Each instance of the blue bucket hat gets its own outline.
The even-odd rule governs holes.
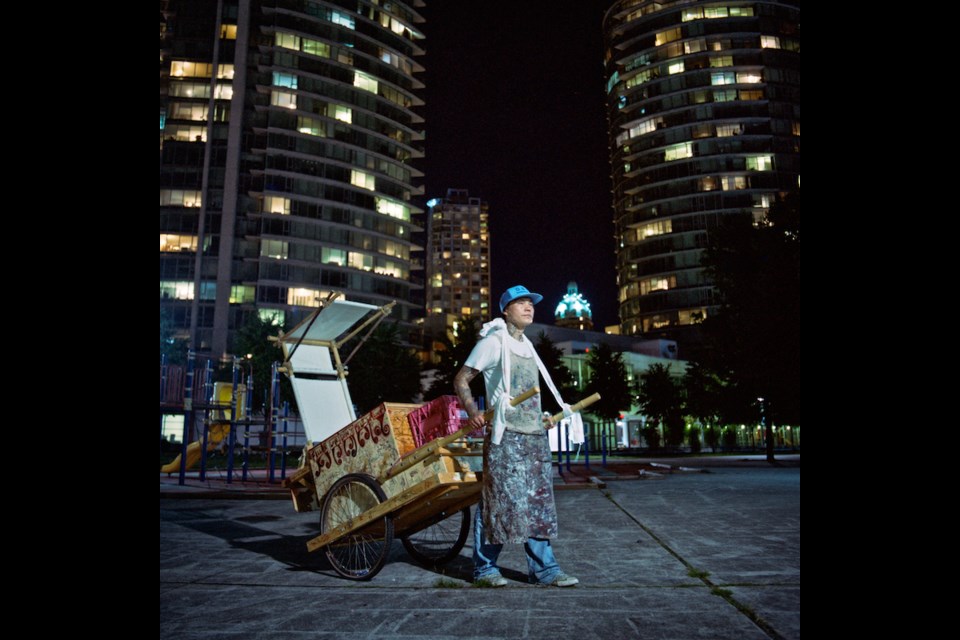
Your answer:
[[[502,295],[500,299],[500,305],[501,313],[513,301],[519,298],[527,297],[530,298],[533,304],[539,303],[543,298],[543,296],[539,294],[530,292],[526,287],[518,285],[507,289]]]

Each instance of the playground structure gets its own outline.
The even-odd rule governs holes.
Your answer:
[[[291,450],[302,448],[305,438],[299,419],[290,413],[289,403],[279,403],[279,372],[273,367],[269,394],[263,412],[253,411],[254,393],[252,375],[242,378],[245,360],[233,357],[231,382],[214,381],[216,370],[223,362],[190,354],[186,366],[170,365],[161,360],[160,373],[160,406],[161,452],[170,444],[165,438],[164,418],[181,417],[184,448],[174,460],[160,468],[162,473],[179,475],[179,484],[184,485],[187,471],[199,466],[199,480],[204,481],[209,470],[207,457],[215,451],[226,455],[225,467],[217,470],[226,474],[227,484],[237,479],[247,481],[250,476],[250,458],[254,455],[267,455],[270,482],[285,476],[288,456]]]

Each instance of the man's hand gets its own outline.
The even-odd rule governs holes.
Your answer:
[[[473,427],[474,430],[483,429],[486,423],[483,413],[479,412],[472,416],[467,420],[467,424]]]

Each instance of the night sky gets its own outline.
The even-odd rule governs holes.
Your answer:
[[[617,322],[613,232],[603,79],[601,21],[608,3],[601,0],[486,0],[478,3],[459,0],[426,0],[424,32],[427,55],[420,59],[427,72],[418,75],[425,82],[426,158],[419,163],[426,175],[424,200],[444,196],[448,188],[466,189],[489,204],[491,233],[493,305],[505,288],[521,283],[546,298],[537,308],[536,322],[548,323],[570,280],[575,280],[592,306],[595,330]]]

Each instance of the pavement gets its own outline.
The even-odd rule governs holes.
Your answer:
[[[411,640],[531,638],[571,638],[578,640],[725,638],[800,638],[800,455],[779,456],[779,466],[771,466],[760,456],[635,460],[594,474],[565,472],[555,486],[561,536],[553,544],[563,570],[581,579],[579,586],[563,589],[528,585],[522,547],[507,544],[499,562],[510,585],[497,589],[471,587],[472,535],[460,555],[439,571],[419,566],[396,541],[385,566],[371,581],[357,582],[338,578],[321,552],[307,553],[305,543],[318,533],[318,513],[295,514],[287,494],[261,477],[229,486],[215,473],[201,483],[194,475],[183,488],[162,476],[160,507],[160,637],[164,639],[317,638],[350,640],[391,638]],[[640,476],[639,470],[652,462],[670,465],[658,475]]]

